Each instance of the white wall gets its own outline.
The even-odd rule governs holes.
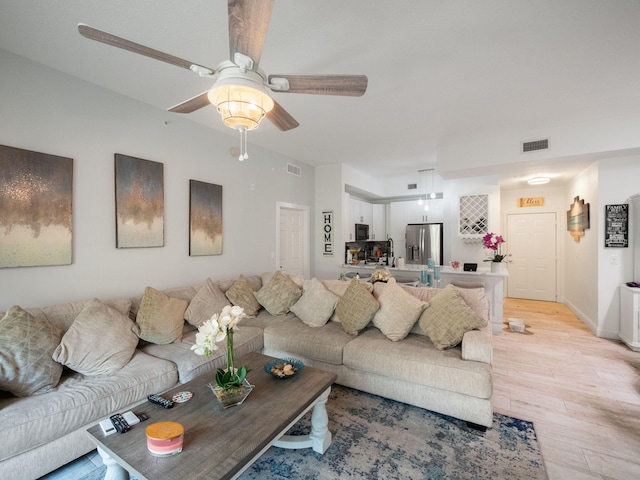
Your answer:
[[[566,303],[577,316],[599,337],[618,339],[619,328],[619,301],[620,285],[633,279],[633,252],[631,248],[604,248],[604,205],[628,203],[631,195],[640,192],[640,155],[629,155],[609,158],[597,161],[582,172],[567,186],[565,197],[567,209],[577,195],[590,204],[590,228],[577,244],[567,233],[565,239],[565,277]],[[617,257],[617,264],[612,264],[611,255]],[[566,219],[564,225],[566,231]]]
[[[314,169],[300,162],[294,162],[302,168],[302,178],[285,173],[287,159],[269,151],[250,145],[248,161],[240,162],[229,155],[229,148],[237,144],[237,136],[230,130],[230,136],[217,133],[187,119],[132,100],[0,50],[0,144],[74,158],[73,225],[73,265],[0,269],[0,311],[14,304],[29,307],[97,297],[105,298],[140,294],[147,285],[161,288],[199,283],[208,277],[216,279],[233,277],[240,273],[257,273],[274,269],[276,201],[314,206]],[[160,248],[115,249],[114,156],[115,152],[164,163],[165,246]],[[188,257],[189,183],[190,179],[223,185],[223,254],[219,256]],[[311,222],[312,252],[315,240],[314,218]]]
[[[597,243],[598,257],[598,273],[597,277],[599,298],[597,335],[608,338],[616,338],[619,331],[620,301],[620,285],[633,280],[633,269],[634,253],[632,247],[624,248],[608,248],[604,247],[605,223],[605,205],[629,203],[629,197],[640,192],[640,156],[636,155],[608,159],[598,162],[598,184],[599,188],[598,225],[599,234]],[[630,231],[630,241],[634,234]]]

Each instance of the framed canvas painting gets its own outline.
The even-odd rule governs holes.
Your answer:
[[[72,205],[73,159],[0,145],[0,267],[13,267],[63,265],[72,264]]]
[[[189,236],[189,256],[218,255],[222,254],[222,186],[194,180],[190,180],[190,202],[189,221],[190,225]]]
[[[164,246],[164,205],[163,182],[163,164],[115,153],[115,189],[116,211],[116,248],[159,247]]]

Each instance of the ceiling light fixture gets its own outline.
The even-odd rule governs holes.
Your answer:
[[[526,182],[530,185],[542,185],[546,184],[550,182],[550,178],[548,177],[535,177],[530,179]]]
[[[241,140],[239,160],[241,161],[248,158],[246,132],[257,128],[267,113],[273,109],[274,103],[267,90],[263,85],[261,77],[256,73],[242,67],[238,70],[233,68],[220,71],[220,77],[206,95],[211,103],[215,105],[225,125],[240,132]]]

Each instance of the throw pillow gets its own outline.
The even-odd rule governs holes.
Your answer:
[[[380,308],[376,313],[373,319],[373,324],[388,338],[393,341],[397,341],[401,340],[407,336],[423,311],[429,305],[409,293],[405,291],[398,285],[392,276],[386,284],[381,282],[374,283],[374,295],[380,304]]]
[[[92,299],[87,304],[64,335],[60,343],[53,353],[52,359],[79,373],[90,376],[114,374],[128,364],[132,357],[138,343],[138,338],[135,332],[135,324],[126,316],[96,299]]]
[[[326,324],[333,313],[336,306],[339,300],[339,297],[326,289],[319,280],[313,278],[304,282],[302,297],[289,309],[304,323],[312,327],[320,327]]]
[[[240,275],[231,287],[226,292],[226,297],[235,305],[242,307],[245,313],[248,317],[255,317],[259,311],[261,307],[260,303],[257,300],[254,295],[255,290],[243,275]]]
[[[289,312],[290,307],[298,301],[302,294],[301,289],[297,286],[285,275],[280,271],[276,271],[267,284],[262,287],[259,291],[254,293],[255,297],[262,306],[272,315],[283,315]]]
[[[199,327],[206,321],[211,318],[212,314],[220,313],[225,306],[229,305],[230,302],[225,295],[212,280],[208,278],[191,301],[185,313],[185,318],[187,322],[194,326]]]
[[[304,283],[305,279],[303,275],[297,274],[290,274],[284,273],[285,277],[286,276],[295,283],[298,287],[303,288]],[[275,271],[271,272],[264,272],[260,274],[262,281],[263,286],[269,283],[275,272]]]
[[[62,375],[63,367],[52,359],[52,354],[59,343],[63,333],[61,329],[41,319],[36,318],[18,306],[12,306],[0,321],[0,390],[5,390],[19,397],[43,394],[55,389]]]
[[[473,312],[473,310],[469,307],[453,285],[448,285],[430,301],[430,305],[421,315],[419,321],[420,327],[432,341],[438,350],[446,349],[460,344],[464,335],[468,331],[484,327],[488,322]]]
[[[355,336],[368,325],[379,307],[379,303],[373,296],[365,286],[361,284],[359,280],[354,278],[350,283],[344,294],[339,301],[336,307],[336,311],[345,332],[351,335]]]
[[[171,297],[151,287],[147,287],[141,300],[139,309],[136,316],[136,332],[139,338],[152,343],[159,344],[168,344],[181,339],[184,322],[184,316],[188,303],[184,300]]]

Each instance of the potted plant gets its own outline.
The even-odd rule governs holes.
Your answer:
[[[499,235],[493,233],[489,233],[483,237],[483,244],[485,248],[491,251],[491,257],[483,261],[488,261],[492,262],[491,267],[491,272],[501,272],[503,268],[502,263],[506,255],[502,254],[501,250],[501,246],[505,241],[503,237]]]
[[[200,326],[196,335],[196,342],[191,348],[196,354],[208,356],[214,351],[218,349],[217,343],[226,339],[227,350],[226,355],[226,369],[218,368],[215,375],[216,385],[208,384],[225,408],[241,404],[254,387],[245,379],[248,372],[247,366],[235,367],[234,355],[233,336],[239,321],[246,316],[242,307],[228,305],[224,307],[220,314],[215,314]]]

